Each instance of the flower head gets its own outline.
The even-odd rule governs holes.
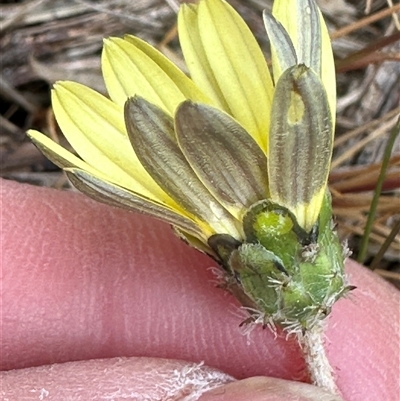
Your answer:
[[[103,75],[111,100],[82,85],[71,82],[58,82],[52,93],[52,102],[56,118],[66,137],[79,156],[72,154],[38,132],[30,131],[29,136],[47,156],[66,171],[72,182],[82,191],[104,202],[141,211],[166,220],[184,233],[199,240],[207,246],[207,239],[215,233],[226,233],[239,240],[243,238],[242,219],[245,212],[254,202],[271,197],[292,210],[303,227],[309,231],[318,217],[326,182],[318,181],[313,193],[305,194],[302,199],[288,187],[299,172],[289,171],[301,167],[307,175],[308,164],[319,163],[315,168],[327,170],[331,150],[328,142],[325,157],[320,159],[308,153],[302,163],[283,164],[279,142],[286,141],[282,132],[270,136],[271,118],[274,130],[279,130],[286,115],[282,107],[288,108],[294,122],[302,117],[304,96],[293,89],[299,80],[295,74],[317,82],[313,96],[328,96],[331,111],[334,115],[334,76],[331,52],[325,27],[312,1],[275,1],[273,16],[265,13],[264,19],[271,43],[274,84],[259,46],[241,17],[224,0],[201,0],[199,4],[184,4],[178,16],[179,37],[191,79],[154,48],[134,36],[105,39],[102,60]],[[311,220],[307,205],[316,190],[321,192]],[[312,139],[294,138],[293,146],[307,147]],[[311,22],[304,21],[304,7],[313,7],[314,11],[309,13]],[[279,79],[282,87],[275,99],[276,112],[271,114]],[[281,76],[289,68],[294,66],[292,73]],[[293,5],[297,12],[287,12]],[[290,98],[281,100],[285,92]],[[304,25],[312,27],[305,33]],[[300,72],[298,64],[306,65]],[[286,195],[290,189],[292,199]]]
[[[272,14],[264,13],[264,20],[271,46],[273,79],[256,40],[240,16],[223,0],[202,0],[197,4],[183,4],[178,17],[179,40],[191,78],[187,76],[157,50],[135,36],[105,39],[102,57],[102,71],[110,99],[82,85],[71,82],[57,82],[52,93],[52,102],[57,122],[77,154],[71,153],[39,132],[28,132],[34,143],[55,163],[64,169],[72,182],[79,190],[102,202],[146,213],[170,223],[191,245],[216,257],[228,274],[229,287],[245,306],[260,310],[285,327],[308,327],[328,312],[333,303],[344,291],[343,260],[337,238],[332,232],[330,203],[327,194],[327,181],[332,150],[335,103],[335,76],[332,52],[325,24],[313,0],[275,0]]]

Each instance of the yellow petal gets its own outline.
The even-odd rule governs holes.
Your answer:
[[[50,160],[59,167],[63,169],[65,168],[74,167],[87,171],[94,175],[102,176],[102,173],[98,171],[88,164],[52,140],[47,136],[35,130],[29,130],[27,134],[38,149]]]
[[[213,229],[213,233],[226,232],[236,238],[240,238],[238,227],[240,223],[231,215],[209,191],[192,169],[178,145],[174,136],[173,119],[161,110],[144,99],[139,97],[135,97],[128,100],[125,107],[125,119],[129,136],[137,151],[138,158],[160,187],[181,205],[186,212],[200,225],[207,225]]]
[[[175,115],[175,128],[177,140],[181,150],[192,168],[208,190],[232,215],[241,220],[244,211],[257,201],[268,197],[268,191],[267,158],[251,136],[230,116],[218,109],[202,104],[185,101],[179,107]]]
[[[183,4],[180,9],[178,16],[178,21],[179,37],[186,64],[190,72],[192,78],[212,100],[217,107],[229,112],[229,107],[219,86],[216,80],[206,55],[201,41],[197,19],[198,18],[197,7],[192,4]]]
[[[120,182],[112,177],[101,171],[97,170],[84,161],[67,150],[52,140],[47,136],[35,130],[29,130],[27,134],[40,151],[50,160],[59,167],[63,169],[78,169],[85,172],[99,180],[109,182],[109,183],[120,184]],[[137,184],[135,188],[140,188]],[[145,189],[142,193],[147,191]]]
[[[300,226],[309,232],[316,222],[320,213],[323,199],[326,190],[333,144],[333,128],[331,123],[329,106],[325,90],[319,77],[313,70],[303,65],[296,65],[286,70],[281,76],[276,85],[271,115],[270,148],[268,158],[269,188],[272,201],[289,209],[295,216]]]
[[[130,189],[154,199],[173,205],[176,205],[170,198],[153,180],[143,167],[137,158],[130,144],[124,124],[123,109],[98,93],[82,85],[71,82],[61,82],[56,84],[52,93],[52,103],[57,121],[67,140],[83,160],[97,170],[104,172],[111,181],[125,188]]]
[[[184,56],[193,80],[217,105],[237,119],[245,129],[249,132],[264,151],[267,149],[267,136],[269,125],[269,113],[273,91],[272,81],[263,55],[252,33],[237,12],[223,0],[202,0],[198,5],[188,4],[183,5],[179,14],[178,21],[179,35]]]
[[[105,39],[102,56],[102,69],[104,78],[108,92],[113,101],[119,105],[123,106],[128,97],[136,95],[140,96],[166,111],[167,113],[172,114],[179,103],[185,100],[186,96],[173,80],[174,74],[171,76],[146,53],[129,41],[118,38]]]
[[[325,89],[327,93],[328,102],[331,110],[333,126],[335,126],[336,114],[336,104],[337,100],[336,98],[337,94],[336,87],[336,76],[335,65],[331,42],[328,30],[322,15],[320,12],[321,23],[322,43],[321,75],[321,79],[324,85]]]
[[[166,73],[179,89],[186,98],[198,102],[211,104],[211,100],[198,88],[190,78],[186,75],[173,63],[159,51],[146,42],[132,35],[126,35],[124,39],[135,46],[149,57]]]
[[[270,44],[273,73],[275,84],[277,83],[280,76],[285,70],[297,64],[298,64],[296,52],[293,46],[293,44],[287,32],[280,22],[276,20],[274,16],[265,10],[263,11],[263,18],[265,27]]]
[[[314,3],[314,0],[275,0],[273,6],[273,14],[284,27],[288,33],[296,50],[298,57],[301,53],[299,46],[302,39],[308,39],[304,34],[307,27],[304,26],[304,15],[308,13],[308,8],[307,1]],[[335,122],[336,106],[336,79],[334,61],[332,49],[328,31],[324,20],[319,10],[318,11],[320,17],[321,53],[320,57],[321,61],[320,71],[323,84],[327,93],[328,100],[332,116],[333,123]],[[305,61],[301,59],[298,59],[299,64]],[[275,82],[280,78],[274,77]],[[314,39],[309,37],[310,41]],[[318,51],[318,49],[313,50]]]
[[[118,186],[84,170],[77,168],[67,168],[66,172],[73,185],[80,191],[98,201],[117,207],[144,213],[162,220],[190,233],[205,244],[208,236],[213,233],[205,223],[201,226],[195,221],[169,206],[150,199],[142,195]]]

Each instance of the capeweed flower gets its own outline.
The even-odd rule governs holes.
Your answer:
[[[60,127],[77,154],[73,154],[37,131],[30,131],[29,136],[43,153],[66,172],[70,180],[80,191],[102,202],[148,214],[170,223],[189,244],[209,254],[219,262],[225,273],[227,287],[248,309],[265,317],[264,323],[277,324],[287,330],[300,332],[311,328],[328,314],[335,301],[347,291],[343,270],[343,253],[332,225],[331,204],[327,184],[332,148],[335,111],[335,73],[328,33],[322,17],[313,0],[275,0],[272,15],[264,11],[264,22],[271,46],[273,79],[255,38],[239,16],[224,0],[200,0],[199,4],[183,4],[178,17],[179,38],[191,79],[149,44],[133,36],[105,39],[102,57],[102,70],[110,99],[82,85],[71,82],[57,82],[52,93],[52,105]]]

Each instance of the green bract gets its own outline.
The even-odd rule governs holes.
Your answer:
[[[343,267],[343,252],[331,223],[330,200],[327,196],[320,219],[310,233],[305,232],[298,224],[292,213],[284,207],[266,200],[255,204],[244,217],[244,226],[246,241],[237,244],[232,238],[217,234],[208,241],[224,261],[224,265],[235,279],[228,282],[237,292],[239,287],[243,292],[242,301],[249,309],[263,314],[263,322],[273,326],[278,325],[291,332],[308,330],[329,314],[334,303],[349,289],[346,285]]]

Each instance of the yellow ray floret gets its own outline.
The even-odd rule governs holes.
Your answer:
[[[187,65],[193,80],[212,99],[215,104],[233,116],[253,137],[262,149],[266,152],[268,144],[269,115],[268,111],[272,101],[273,87],[271,78],[263,55],[252,33],[242,19],[231,6],[224,1],[216,0],[201,1],[196,7],[190,4],[183,5],[178,18],[178,25],[181,45]]]
[[[114,102],[122,106],[129,96],[138,95],[143,97],[172,115],[177,105],[188,97],[192,98],[197,101],[208,102],[207,98],[195,84],[159,52],[139,39],[127,35],[125,39],[113,38],[105,39],[102,56],[102,69],[103,75],[109,95]]]
[[[315,71],[320,76],[326,91],[332,116],[333,123],[335,122],[336,106],[336,79],[335,68],[332,49],[329,34],[324,20],[320,11],[313,0],[275,0],[273,4],[273,15],[283,26],[288,33],[296,51],[298,58],[298,63],[304,63],[311,68],[315,67],[308,64],[309,54],[318,55],[320,50],[320,54],[318,57],[320,61],[319,71]],[[273,58],[274,77],[275,83],[283,72],[278,65],[278,58]],[[318,25],[310,22],[310,18],[313,14],[312,10],[314,8],[319,17]]]

